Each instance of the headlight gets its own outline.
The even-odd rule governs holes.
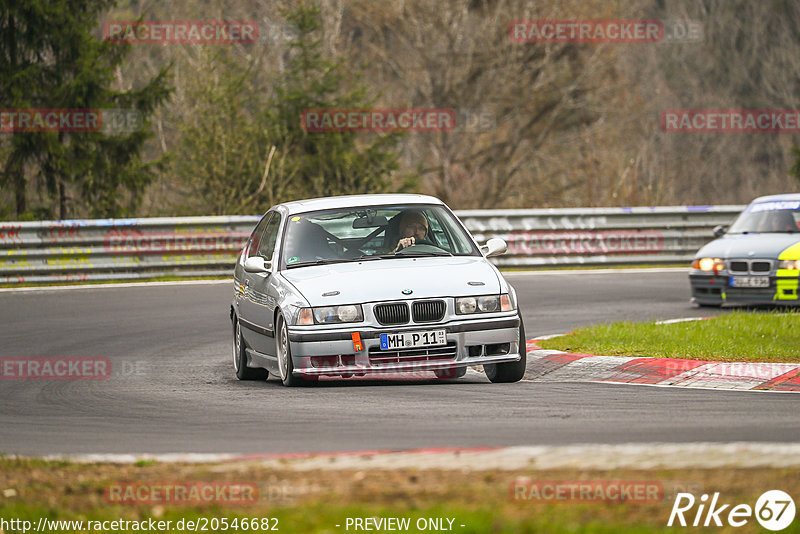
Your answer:
[[[502,295],[491,295],[472,297],[464,297],[456,299],[456,314],[487,313],[502,311],[510,311],[514,309],[510,298],[507,293]]]
[[[724,260],[720,258],[699,258],[694,260],[693,264],[693,268],[703,271],[712,271],[716,272],[725,268]]]
[[[466,314],[475,313],[477,308],[477,301],[475,297],[467,297],[463,298],[456,298],[456,312],[459,314]]]
[[[479,312],[492,312],[500,310],[500,300],[499,296],[487,296],[485,297],[479,297],[477,301],[478,307]]]
[[[344,305],[338,306],[319,307],[311,308],[313,312],[314,322],[317,324],[346,323],[363,321],[363,313],[361,305]]]
[[[780,260],[778,263],[778,269],[795,270],[800,270],[800,260]]]

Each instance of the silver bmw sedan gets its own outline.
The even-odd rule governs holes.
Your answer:
[[[272,373],[287,386],[307,384],[323,376],[347,377],[395,373],[419,372],[442,378],[457,378],[464,375],[468,366],[482,366],[491,382],[516,382],[524,376],[526,363],[525,334],[515,292],[488,258],[506,251],[503,239],[490,239],[480,247],[452,211],[440,200],[430,196],[393,194],[346,196],[295,201],[273,206],[261,219],[242,250],[234,270],[234,296],[231,306],[234,369],[240,380],[265,379]]]

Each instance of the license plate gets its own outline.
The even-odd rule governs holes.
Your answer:
[[[769,277],[763,276],[733,276],[730,280],[731,287],[748,288],[765,288],[770,286],[770,282]]]
[[[382,350],[402,349],[411,348],[446,345],[446,334],[445,330],[435,330],[433,331],[407,332],[380,335],[380,346]]]

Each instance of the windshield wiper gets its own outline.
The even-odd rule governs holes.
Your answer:
[[[357,261],[381,259],[392,259],[414,257],[439,256],[454,256],[450,252],[444,251],[439,252],[411,252],[400,254],[390,253],[370,255],[363,255],[355,258],[350,261]]]
[[[316,265],[323,265],[349,262],[354,261],[349,259],[318,259],[320,260],[301,262],[299,263],[287,264],[287,269],[299,267],[311,266]]]
[[[400,258],[405,257],[414,257],[437,256],[453,256],[453,254],[446,251],[437,252],[431,251],[426,252],[410,252],[397,255],[389,255],[389,257],[396,257]]]
[[[379,254],[381,255],[375,254],[377,255],[362,255],[354,258],[350,261],[360,261],[369,260],[384,259],[394,257],[394,255],[390,254]]]

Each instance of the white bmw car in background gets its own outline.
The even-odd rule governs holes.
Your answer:
[[[394,194],[332,197],[291,202],[273,206],[258,223],[237,261],[234,273],[234,297],[231,307],[234,368],[239,379],[266,379],[271,372],[287,386],[301,385],[324,375],[345,377],[427,370],[441,378],[462,377],[468,366],[482,366],[491,382],[516,382],[524,376],[526,363],[525,334],[515,292],[487,257],[506,252],[506,242],[493,238],[480,247],[450,209],[441,201],[431,196]]]

